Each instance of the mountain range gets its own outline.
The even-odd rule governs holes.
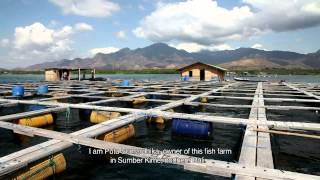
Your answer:
[[[130,69],[143,69],[178,68],[194,62],[200,62],[218,65],[230,69],[247,69],[284,68],[303,68],[305,69],[320,68],[320,50],[314,53],[304,54],[287,51],[269,51],[251,48],[240,48],[232,50],[212,51],[207,51],[207,50],[194,53],[190,53],[184,50],[180,50],[163,43],[156,43],[149,46],[132,50],[128,48],[124,48],[114,53],[108,54],[99,53],[91,58],[76,58],[72,60],[65,59],[53,62],[46,62],[41,64],[37,64],[27,67],[28,70],[40,70],[53,67],[66,68],[90,68],[114,70],[121,69],[121,70]]]

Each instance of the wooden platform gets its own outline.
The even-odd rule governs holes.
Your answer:
[[[270,109],[283,110],[319,110],[320,106],[297,106],[265,105],[265,101],[272,102],[320,103],[320,98],[317,94],[320,90],[316,88],[318,85],[307,84],[275,83],[261,82],[257,83],[243,82],[198,82],[176,81],[150,82],[136,82],[130,86],[120,86],[112,85],[112,82],[69,81],[69,82],[49,82],[50,93],[67,92],[58,96],[40,97],[32,99],[33,90],[37,87],[39,83],[22,83],[30,96],[20,100],[9,96],[0,96],[0,108],[15,106],[20,104],[29,105],[42,105],[48,107],[44,109],[0,116],[0,127],[25,135],[46,137],[52,140],[18,151],[0,158],[0,177],[22,168],[35,161],[60,151],[75,144],[104,149],[134,149],[141,151],[148,151],[143,147],[137,147],[100,141],[91,138],[134,122],[144,120],[148,117],[159,116],[167,118],[179,118],[225,124],[245,125],[246,129],[242,141],[240,156],[237,163],[226,162],[206,158],[204,163],[172,163],[183,167],[187,170],[220,176],[231,177],[235,175],[235,179],[320,179],[319,176],[305,174],[274,169],[274,165],[270,139],[270,134],[266,132],[257,132],[256,129],[268,130],[270,128],[276,128],[290,130],[320,131],[320,123],[313,123],[282,121],[276,121],[272,119],[267,119],[266,110]],[[119,118],[101,123],[69,134],[38,128],[30,127],[14,124],[12,120],[39,115],[51,112],[64,112],[70,109],[86,109],[127,113]],[[248,118],[242,118],[172,112],[166,111],[183,105],[198,107],[196,106],[227,108],[246,109],[251,110]],[[145,109],[107,106],[103,103],[122,102],[130,102],[141,96],[147,97],[146,102],[161,103],[157,106]],[[8,93],[13,84],[0,84],[0,93]],[[151,154],[143,154],[125,153],[140,158],[150,158],[155,156]],[[194,158],[186,155],[173,154],[166,158]],[[74,103],[66,101],[66,99],[78,99],[87,99],[87,102]],[[123,94],[123,97],[117,97],[107,96],[113,93]],[[202,97],[208,97],[208,103],[199,102]],[[159,99],[155,96],[165,96]],[[158,159],[164,156],[160,153]],[[265,98],[264,95],[273,97]],[[233,103],[227,103],[231,99]],[[246,104],[249,100],[250,105]]]

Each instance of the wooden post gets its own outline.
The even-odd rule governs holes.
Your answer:
[[[67,73],[68,77],[68,80],[71,80],[72,71],[68,71]]]
[[[78,68],[78,79],[80,82],[81,78],[81,70],[82,69]]]
[[[92,69],[92,80],[96,79],[95,78],[95,69]]]

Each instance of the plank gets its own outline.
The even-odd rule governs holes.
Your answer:
[[[300,92],[305,94],[306,95],[310,97],[312,97],[316,99],[320,100],[320,96],[318,96],[310,92],[303,90],[299,88],[295,87],[292,85],[288,83],[284,82],[283,84],[292,89]]]
[[[257,145],[257,132],[251,130],[256,128],[258,126],[254,124],[250,124],[246,126],[246,128],[242,143],[240,155],[238,164],[246,166],[253,167],[257,166],[256,165],[256,157],[257,149],[256,151]],[[259,96],[260,88],[259,84],[258,84],[252,103],[252,107],[250,113],[248,121],[249,121],[255,124],[258,119],[258,108],[255,107],[259,105]],[[235,179],[240,180],[255,180],[255,177],[244,176],[242,175],[237,174]]]
[[[319,176],[309,175],[305,174],[266,168],[256,167],[249,167],[241,165],[236,163],[232,163],[208,159],[205,159],[203,163],[185,162],[176,161],[168,162],[167,159],[189,159],[194,158],[186,155],[174,154],[165,154],[161,153],[157,155],[152,154],[148,149],[144,148],[121,144],[113,143],[81,136],[69,134],[43,129],[18,125],[5,122],[0,122],[0,126],[9,129],[23,129],[30,132],[36,135],[59,140],[72,143],[101,149],[110,150],[117,150],[122,152],[122,154],[126,154],[132,156],[146,159],[151,158],[155,158],[162,162],[184,166],[188,170],[192,170],[204,172],[204,170],[209,174],[215,174],[218,170],[220,174],[232,174],[236,173],[242,176],[258,177],[272,179],[295,179],[299,178],[312,179],[319,179]],[[0,174],[3,173],[3,168],[0,168]],[[134,153],[136,152],[145,152],[143,153]]]
[[[265,132],[258,132],[257,143],[257,160],[256,165],[261,167],[274,168],[274,164],[273,160],[271,144],[270,138],[270,134]],[[267,121],[266,113],[266,109],[262,107],[264,106],[263,88],[263,83],[259,82],[258,86],[260,87],[259,92],[259,103],[258,101],[260,107],[258,109],[258,121],[265,122]],[[268,130],[268,126],[264,125],[259,125],[258,128]],[[261,180],[261,178],[257,178],[257,180]]]
[[[13,114],[2,116],[0,116],[0,121],[9,121],[22,118],[30,117],[39,115],[48,113],[61,111],[65,111],[67,109],[64,107],[52,107],[54,108],[50,108],[38,110],[25,112],[21,113]]]

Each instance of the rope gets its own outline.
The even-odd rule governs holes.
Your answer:
[[[54,160],[53,161],[53,156],[48,160],[48,164],[30,174],[23,177],[22,180],[26,180],[34,176],[39,173],[40,173],[46,169],[51,167],[54,175],[56,172],[56,164]]]
[[[27,117],[26,120],[26,126],[30,126],[31,124],[31,120],[32,122],[31,118],[32,119],[31,117]]]
[[[107,120],[111,120],[112,114],[111,110],[110,112],[107,113],[109,113],[109,117],[106,117]]]
[[[53,161],[53,156],[49,159],[48,163],[51,167],[54,175],[55,173],[56,175],[56,167],[54,159]]]
[[[47,126],[49,123],[49,121],[46,113],[45,115],[43,115],[44,118]]]
[[[81,146],[82,145],[78,144],[77,151],[80,152],[81,152]]]
[[[69,125],[69,122],[71,110],[69,106],[66,110],[66,114],[65,118],[66,116],[65,126],[66,128],[68,123]]]
[[[113,138],[113,142],[116,142],[116,130],[114,130],[113,132],[112,130]]]

